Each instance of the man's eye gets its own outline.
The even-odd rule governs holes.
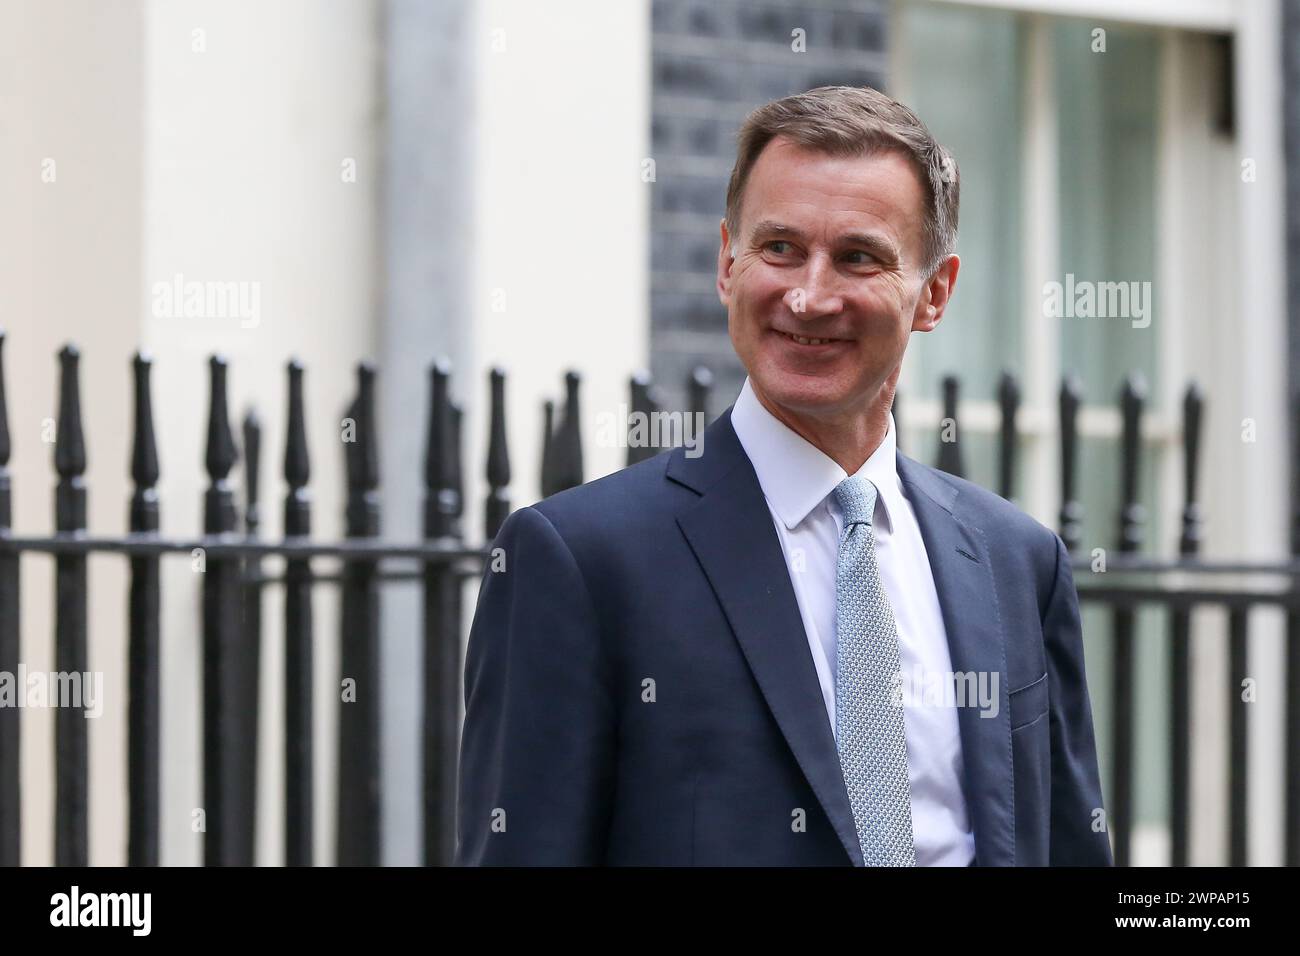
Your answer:
[[[875,261],[875,257],[870,253],[863,250],[853,250],[846,254],[846,256],[852,264],[868,264]]]
[[[790,245],[787,241],[777,240],[768,243],[767,248],[771,251],[778,255],[785,255],[789,250]]]

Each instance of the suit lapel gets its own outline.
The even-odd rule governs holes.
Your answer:
[[[730,423],[730,407],[705,432],[701,456],[691,459],[679,447],[670,458],[666,476],[702,496],[679,513],[677,521],[717,596],[773,716],[854,865],[863,863],[843,776],[797,602],[774,525],[758,479]],[[979,866],[1014,865],[1014,816],[1009,705],[1004,642],[997,609],[991,565],[982,530],[962,515],[957,489],[932,470],[899,453],[896,466],[916,515],[935,582],[954,672],[998,673],[998,716],[982,717],[977,706],[958,707],[967,800]]]
[[[840,765],[802,620],[777,534],[757,476],[730,424],[730,408],[705,432],[703,454],[692,460],[679,449],[669,462],[668,477],[701,493],[701,498],[678,515],[678,524],[706,574],[734,632],[764,698],[799,765],[854,865],[861,866],[863,862]]]
[[[965,777],[965,798],[972,825],[978,865],[986,866],[1014,866],[1014,793],[1005,643],[999,616],[990,559],[982,530],[962,514],[957,488],[925,466],[898,453],[897,465],[906,493],[916,515],[931,567],[945,628],[954,672],[998,674],[998,711],[995,717],[982,716],[977,705],[957,708]]]

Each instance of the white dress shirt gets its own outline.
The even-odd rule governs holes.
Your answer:
[[[952,670],[946,631],[926,550],[914,512],[897,473],[895,425],[891,413],[886,436],[856,474],[871,480],[879,491],[873,522],[878,565],[898,630],[916,864],[968,866],[974,858],[974,842],[962,789],[963,765],[957,712],[950,698],[945,705],[922,693],[916,675],[948,675]],[[774,417],[757,399],[747,378],[732,411],[732,426],[754,468],[768,504],[784,552],[833,734],[835,723],[836,624],[836,573],[843,516],[830,493],[848,475],[836,462]]]

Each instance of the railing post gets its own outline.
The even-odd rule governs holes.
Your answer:
[[[284,745],[285,767],[285,866],[311,866],[313,857],[313,778],[312,703],[313,654],[312,570],[309,558],[288,558],[285,563],[284,605],[285,635],[284,678],[285,706]],[[310,474],[303,394],[303,365],[295,359],[288,363],[288,409],[283,477],[289,487],[284,500],[284,532],[286,539],[307,540],[311,532],[311,502],[307,486]]]
[[[490,432],[486,476],[489,487],[485,508],[484,541],[489,543],[494,540],[499,530],[511,511],[510,500],[506,489],[510,482],[510,468],[505,417],[505,371],[495,367],[490,373]]]
[[[0,866],[18,866],[20,862],[21,832],[21,793],[19,779],[20,755],[20,707],[0,708]],[[19,619],[19,555],[16,550],[0,550],[0,671],[17,674],[20,654]],[[7,417],[2,352],[6,334],[0,330],[0,539],[9,538],[11,531],[11,479],[8,467],[11,449]]]
[[[579,400],[580,374],[570,370],[565,377],[565,390],[566,396],[563,416],[556,438],[556,491],[563,490],[583,484],[583,456],[580,427]]]
[[[338,865],[378,865],[380,861],[381,801],[380,790],[379,609],[376,560],[372,558],[350,558],[343,564],[341,656],[343,687],[339,722],[338,805]],[[368,362],[358,366],[358,393],[349,413],[356,434],[345,445],[348,481],[348,502],[346,512],[346,533],[349,539],[375,538],[380,531],[378,456],[374,407],[375,370]]]
[[[630,406],[629,410],[628,433],[626,464],[630,466],[651,457],[651,451],[646,443],[636,439],[634,432],[635,422],[649,419],[651,408],[649,394],[651,383],[649,372],[645,370],[638,370],[631,378],[629,384]]]
[[[1078,438],[1077,415],[1082,402],[1082,386],[1077,376],[1071,375],[1062,381],[1059,396],[1060,447],[1061,455],[1061,483],[1060,536],[1068,552],[1073,555],[1078,549],[1082,534],[1083,508],[1076,494],[1076,469]]]
[[[1230,677],[1229,698],[1229,866],[1242,867],[1247,865],[1248,847],[1249,703],[1244,699],[1243,686],[1248,677],[1247,627],[1249,603],[1245,601],[1236,601],[1229,605],[1229,673]]]
[[[128,866],[158,866],[159,860],[160,767],[160,558],[156,555],[138,555],[130,558],[129,625],[128,787],[129,793]],[[150,385],[151,359],[137,351],[133,361],[134,385],[134,429],[131,468],[134,490],[130,501],[128,525],[131,536],[157,538],[161,512],[156,487],[160,473],[151,407]]]
[[[240,803],[248,817],[240,833],[246,834],[248,859],[254,859],[259,739],[261,637],[262,633],[262,559],[251,554],[241,560],[241,621],[237,659],[242,674],[239,684],[243,768],[240,775]],[[246,414],[242,427],[245,473],[245,535],[250,541],[258,538],[261,523],[259,499],[260,451],[261,426],[256,412],[250,409]]]
[[[558,491],[556,472],[555,407],[554,402],[549,399],[543,402],[543,422],[540,476],[540,486],[542,499],[548,497]]]
[[[1001,414],[999,440],[999,493],[1004,499],[1011,500],[1014,496],[1014,487],[1017,446],[1017,413],[1020,402],[1020,390],[1016,379],[1010,372],[1004,372],[1000,379],[998,390],[998,400]]]
[[[205,560],[203,582],[203,703],[205,848],[204,861],[208,866],[251,865],[251,821],[247,819],[248,808],[241,806],[243,759],[242,721],[239,712],[241,693],[237,685],[244,674],[239,660],[240,558],[221,556]],[[227,362],[216,354],[210,358],[210,400],[205,465],[210,482],[204,498],[204,532],[206,536],[229,537],[235,532],[237,520],[234,497],[227,478],[237,458],[227,410]]]
[[[56,810],[55,861],[58,866],[86,866],[88,862],[88,749],[87,722],[83,712],[71,706],[56,708]],[[78,375],[79,352],[70,344],[60,351],[60,401],[54,462],[60,479],[56,487],[55,530],[62,535],[82,536],[86,530],[87,494],[83,477],[87,463],[80,414]],[[87,562],[85,553],[60,553],[56,558],[56,670],[63,675],[88,673],[87,637]]]
[[[1113,807],[1108,816],[1108,825],[1114,837],[1114,861],[1117,866],[1129,866],[1132,814],[1133,711],[1135,688],[1133,641],[1135,610],[1128,601],[1116,604],[1114,612],[1114,641],[1112,678],[1115,715],[1112,729],[1113,771]],[[1119,550],[1121,554],[1136,553],[1140,547],[1145,514],[1139,499],[1138,485],[1141,447],[1141,417],[1146,395],[1145,385],[1140,375],[1134,374],[1126,379],[1121,392],[1120,401],[1123,424],[1121,466],[1122,507],[1119,518]]]
[[[461,581],[451,560],[435,559],[424,562],[424,615],[423,787],[424,863],[429,866],[445,866],[452,863],[456,844],[456,813],[461,683]],[[449,396],[449,364],[442,359],[431,370],[429,424],[425,455],[425,498],[424,539],[459,544],[462,538],[461,523],[463,508],[458,410]]]
[[[965,472],[962,453],[960,445],[960,432],[958,422],[958,401],[959,381],[955,375],[946,375],[942,381],[943,403],[943,420],[940,426],[940,442],[936,465],[941,470],[958,477],[965,477]],[[952,430],[952,438],[948,440],[946,432],[950,426]]]
[[[1190,661],[1190,624],[1192,605],[1184,602],[1174,606],[1171,612],[1170,703],[1170,796],[1171,866],[1187,866],[1190,822],[1190,687],[1192,676]],[[1179,553],[1182,560],[1191,560],[1197,555],[1201,537],[1201,517],[1196,493],[1203,397],[1197,385],[1191,382],[1185,393],[1183,407],[1184,495]]]

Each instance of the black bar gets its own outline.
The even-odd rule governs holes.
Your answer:
[[[1076,494],[1076,467],[1078,443],[1077,414],[1082,401],[1082,387],[1077,377],[1072,375],[1064,379],[1060,388],[1059,402],[1061,468],[1061,507],[1059,517],[1059,534],[1068,552],[1073,554],[1077,551],[1082,535],[1083,507]]]
[[[1132,819],[1132,775],[1134,722],[1133,717],[1134,683],[1133,658],[1134,609],[1126,604],[1120,604],[1113,611],[1113,642],[1112,677],[1114,713],[1112,731],[1112,786],[1111,809],[1107,815],[1108,826],[1113,838],[1115,866],[1128,866]]]
[[[55,863],[59,866],[87,866],[88,860],[88,741],[86,716],[80,707],[60,706],[56,707],[56,782]],[[83,478],[86,458],[80,415],[77,348],[69,344],[60,351],[60,404],[56,438],[55,465],[60,478],[56,487],[55,522],[57,532],[84,532],[86,525],[86,489]],[[63,554],[56,557],[56,671],[66,678],[88,673],[87,630],[87,560],[85,555]]]
[[[257,773],[259,749],[260,677],[262,622],[262,588],[258,573],[261,567],[261,557],[252,555],[243,559],[241,566],[241,615],[238,633],[239,646],[236,658],[241,675],[238,685],[239,697],[236,710],[239,716],[242,766],[239,778],[241,838],[245,840],[250,860],[254,857],[256,839]],[[245,508],[244,523],[246,539],[255,540],[260,530],[259,477],[261,425],[255,411],[250,409],[246,414],[242,427],[245,470]]]
[[[341,673],[345,684],[339,719],[337,865],[379,865],[380,842],[379,653],[379,610],[375,560],[349,560],[344,564],[341,600]],[[345,519],[347,537],[377,537],[380,531],[378,459],[374,409],[374,368],[365,362],[358,367],[358,395],[349,412],[355,428],[354,440],[345,443],[348,495]]]
[[[1108,820],[1114,843],[1114,861],[1116,866],[1129,866],[1133,822],[1132,771],[1134,747],[1134,695],[1136,687],[1133,646],[1135,610],[1125,602],[1114,609],[1114,641],[1112,674],[1115,715],[1112,728],[1113,786],[1112,807]],[[1140,455],[1140,422],[1146,388],[1139,376],[1131,375],[1125,381],[1120,398],[1123,423],[1121,465],[1122,506],[1119,518],[1119,551],[1123,554],[1133,553],[1140,548],[1144,513],[1139,501],[1138,482]]]
[[[1142,603],[1150,603],[1172,607],[1189,607],[1199,604],[1226,604],[1230,603],[1284,605],[1292,599],[1290,591],[1268,592],[1251,592],[1223,589],[1175,589],[1158,586],[1116,585],[1089,585],[1077,589],[1080,601],[1118,606],[1124,606]]]
[[[1229,763],[1230,798],[1229,803],[1229,865],[1239,867],[1247,865],[1248,845],[1248,780],[1249,776],[1248,749],[1248,711],[1250,704],[1245,698],[1243,683],[1248,679],[1247,664],[1247,607],[1234,603],[1229,609],[1229,667],[1231,686],[1229,725],[1230,746]]]
[[[423,749],[423,778],[424,864],[431,866],[450,866],[455,848],[456,791],[460,709],[461,578],[451,573],[446,563],[425,564],[423,597],[424,652]],[[455,408],[449,396],[449,369],[442,363],[432,369],[428,441],[426,446],[424,535],[429,539],[460,539],[463,504],[459,489],[461,465],[458,431],[454,423]]]
[[[75,536],[25,537],[13,535],[0,539],[0,553],[16,553],[26,551],[53,554],[86,554],[94,552],[140,555],[191,552],[200,548],[210,557],[240,558],[248,556],[325,557],[360,560],[399,559],[428,560],[448,560],[480,558],[484,549],[440,542],[396,543],[375,539],[326,542],[297,541],[290,539],[274,542],[252,541],[227,535],[198,537],[191,539],[170,538],[162,539],[104,536]],[[1293,573],[1300,575],[1300,565]],[[1284,566],[1279,573],[1289,573]]]
[[[1010,372],[1004,372],[1000,379],[997,396],[1000,410],[999,453],[999,494],[1009,501],[1014,497],[1015,469],[1017,454],[1017,413],[1020,402],[1020,392],[1017,380]]]
[[[1192,677],[1190,658],[1190,606],[1174,607],[1171,614],[1170,701],[1170,802],[1171,866],[1185,867],[1189,859],[1191,767],[1190,710],[1190,689]],[[1179,548],[1180,558],[1191,559],[1198,553],[1201,536],[1201,517],[1197,501],[1197,478],[1203,398],[1195,383],[1190,383],[1185,393],[1183,438],[1184,454],[1184,503]]]
[[[942,381],[943,407],[943,419],[940,424],[940,440],[936,468],[958,477],[964,477],[965,473],[958,423],[958,401],[959,381],[955,375],[945,375]]]
[[[650,386],[650,376],[647,370],[638,370],[631,378],[629,382],[630,408],[630,418],[628,424],[628,442],[626,463],[630,466],[649,458],[651,454],[647,443],[634,439],[633,431],[634,423],[639,420],[647,420],[650,410],[649,392]]]
[[[548,497],[558,490],[556,472],[555,412],[554,401],[547,399],[543,404],[543,438],[540,469],[540,485],[542,497]]]
[[[1286,692],[1284,726],[1285,768],[1285,845],[1284,860],[1286,866],[1300,866],[1300,583],[1295,583],[1291,591],[1286,618],[1287,647],[1285,683]]]
[[[285,865],[290,866],[311,866],[313,858],[314,810],[313,792],[312,693],[313,661],[312,568],[308,558],[291,558],[285,562],[284,586],[285,646]],[[289,362],[288,413],[284,476],[289,489],[284,502],[284,530],[286,537],[307,538],[311,529],[311,500],[306,487],[310,476],[303,393],[303,366],[296,360]]]
[[[129,685],[128,724],[128,789],[129,793],[128,866],[157,866],[159,862],[160,768],[160,558],[156,555],[130,557],[128,675]],[[128,526],[132,534],[154,536],[159,532],[160,510],[156,486],[160,473],[151,408],[150,383],[151,360],[139,352],[134,358],[135,417],[131,474],[135,485],[129,508]]]
[[[564,411],[556,436],[555,459],[555,492],[583,484],[584,472],[580,422],[580,402],[579,393],[581,377],[577,371],[568,371],[565,376],[565,398]]]
[[[1190,786],[1190,689],[1191,675],[1189,645],[1190,635],[1190,607],[1174,605],[1171,609],[1171,650],[1169,673],[1171,690],[1170,707],[1170,806],[1171,866],[1182,867],[1187,865],[1190,822],[1189,796]]]
[[[506,489],[511,479],[505,416],[505,372],[498,367],[490,371],[490,432],[486,476],[489,487],[485,508],[484,540],[489,543],[494,540],[499,530],[511,511],[510,500]]]
[[[241,697],[237,685],[243,673],[238,659],[241,587],[239,558],[205,555],[203,582],[203,652],[204,772],[203,785],[205,820],[204,863],[209,866],[252,865],[251,822],[241,818],[241,785],[239,777],[244,767],[240,738],[244,727],[237,709]],[[210,358],[210,407],[205,463],[210,482],[204,498],[204,531],[208,534],[229,534],[235,531],[237,521],[233,493],[226,479],[237,458],[227,412],[226,385],[227,364],[223,357]]]

